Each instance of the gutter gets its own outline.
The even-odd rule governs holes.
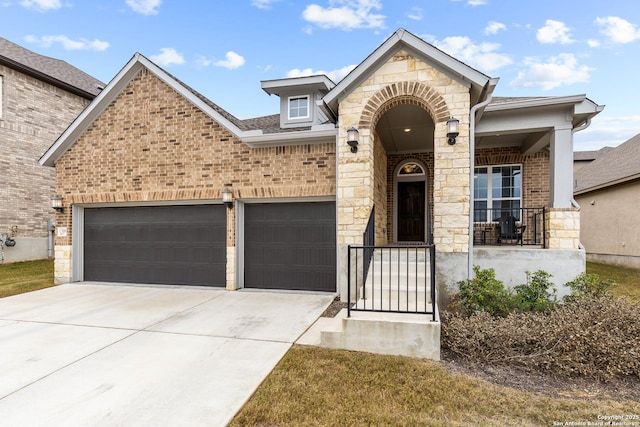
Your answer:
[[[468,268],[467,275],[467,279],[471,280],[473,276],[473,250],[474,228],[474,219],[473,215],[474,199],[474,181],[475,159],[475,135],[476,113],[485,107],[491,102],[493,92],[500,78],[493,78],[489,80],[487,91],[487,95],[485,100],[473,106],[470,111],[469,143],[470,145],[470,171],[469,176],[470,200],[469,231]]]

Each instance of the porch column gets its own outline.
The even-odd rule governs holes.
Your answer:
[[[570,124],[565,125],[567,126],[555,127],[551,135],[550,142],[550,199],[549,203],[551,208],[570,208],[573,195],[573,151],[572,128]]]

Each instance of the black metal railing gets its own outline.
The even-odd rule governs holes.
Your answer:
[[[434,322],[436,318],[435,263],[435,245],[405,246],[348,246],[348,316],[354,311],[430,314]]]
[[[475,208],[474,213],[474,245],[515,245],[546,246],[546,234],[545,207],[538,208]]]
[[[374,251],[373,247],[375,246],[375,204],[372,208],[366,228],[363,234],[363,242],[364,252],[363,261],[364,281],[366,281],[369,267]]]

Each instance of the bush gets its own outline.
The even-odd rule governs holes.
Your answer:
[[[632,375],[640,378],[640,322],[637,305],[624,299],[613,299],[602,295],[589,298],[578,298],[563,305],[558,306],[556,310],[546,313],[513,313],[505,317],[494,317],[487,313],[466,317],[459,313],[441,312],[442,327],[441,334],[441,347],[459,356],[494,365],[514,365],[530,371],[541,371],[560,376],[581,376],[606,381],[619,377]]]
[[[539,312],[547,312],[555,308],[557,302],[556,295],[557,289],[550,280],[551,274],[543,270],[539,270],[533,273],[526,271],[527,282],[523,284],[514,287],[516,300],[515,307],[517,311],[524,312],[530,311]]]
[[[579,299],[583,299],[595,297],[612,297],[608,290],[612,287],[617,285],[610,279],[602,280],[597,274],[592,274],[582,273],[573,280],[564,285],[571,289],[571,293],[564,297],[565,302],[570,302]]]
[[[513,300],[512,296],[501,281],[497,280],[493,269],[482,269],[476,265],[474,267],[474,278],[470,280],[464,280],[457,283],[459,287],[459,293],[453,297],[453,304],[449,307],[455,311],[459,311],[467,315],[484,312],[494,316],[506,316],[512,309]]]

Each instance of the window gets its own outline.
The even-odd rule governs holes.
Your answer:
[[[514,216],[516,220],[520,220],[522,178],[520,165],[500,165],[496,166],[479,167],[475,168],[474,181],[474,222],[481,222],[495,221],[504,216]]]
[[[300,119],[309,117],[309,96],[300,96],[298,97],[293,97],[289,98],[289,119]]]

